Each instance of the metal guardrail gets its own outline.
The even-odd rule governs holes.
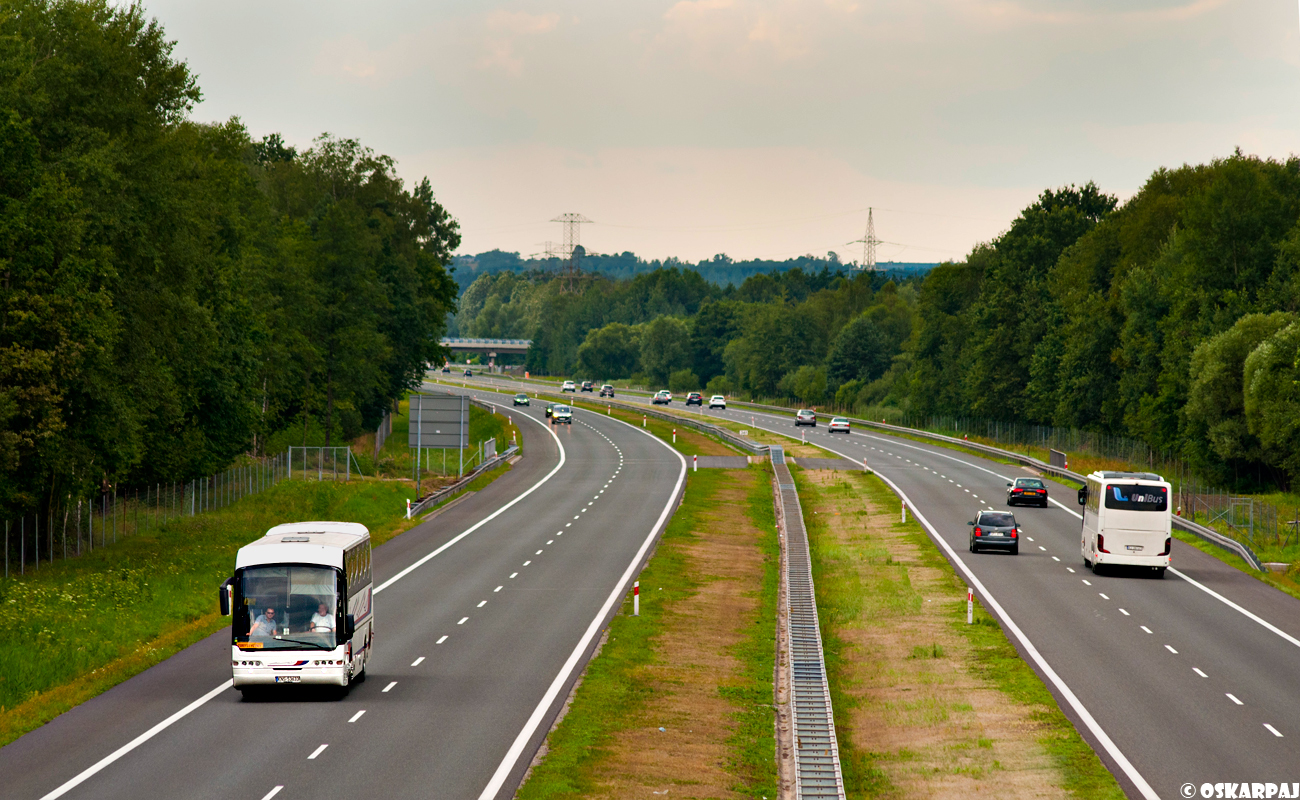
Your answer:
[[[512,444],[507,450],[485,461],[473,470],[454,483],[425,497],[410,507],[410,513],[412,517],[420,514],[460,491],[481,474],[497,466],[514,455],[519,450],[518,446]]]
[[[787,620],[785,643],[790,666],[786,673],[792,715],[796,798],[846,798],[816,605],[807,534],[797,491],[780,446],[771,446],[770,451],[777,488],[781,526],[785,534],[786,558],[784,576]]]

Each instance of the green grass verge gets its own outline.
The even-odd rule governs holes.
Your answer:
[[[703,523],[701,513],[710,509],[726,473],[720,470],[708,470],[689,474],[684,501],[668,525],[655,552],[639,578],[647,590],[639,617],[630,617],[631,603],[628,597],[607,630],[608,639],[599,655],[589,664],[566,716],[547,739],[548,752],[516,795],[519,800],[555,800],[584,797],[597,789],[599,772],[610,753],[610,747],[620,732],[645,723],[639,716],[656,689],[642,671],[644,665],[657,662],[655,638],[666,629],[666,619],[678,603],[696,593],[702,580],[690,570],[685,548],[698,539],[692,532]],[[737,681],[718,690],[733,705],[736,728],[730,739],[732,772],[740,778],[736,790],[753,796],[775,798],[776,775],[772,681],[777,580],[776,544],[769,492],[765,474],[748,498],[748,512],[756,525],[773,534],[764,540],[765,574],[759,589],[760,612],[753,631],[734,652],[745,668]]]
[[[853,685],[849,651],[839,631],[858,619],[888,620],[919,612],[922,599],[909,582],[906,564],[896,564],[885,549],[867,544],[849,548],[820,540],[821,522],[806,512],[819,614],[834,708],[852,708],[856,700],[845,691]],[[966,625],[964,604],[953,603],[952,627],[969,641],[973,658],[965,667],[1002,693],[1012,702],[1027,707],[1038,732],[1038,740],[1062,774],[1065,789],[1074,797],[1118,799],[1124,796],[1116,781],[1058,706],[1054,697],[1031,667],[1023,661],[996,621],[976,602],[974,624]],[[906,753],[867,753],[853,748],[847,713],[836,717],[845,781],[851,797],[891,796],[896,792],[881,764],[906,757]],[[906,523],[894,522],[894,529],[904,531],[917,549],[921,563],[947,577],[955,598],[963,593],[966,587],[920,525],[912,518]],[[896,506],[897,498],[875,474],[855,472],[846,474],[870,504],[880,509]],[[853,565],[858,558],[893,567],[869,585],[863,585]],[[805,509],[815,509],[822,501],[820,489],[802,478],[798,468],[792,469]]]

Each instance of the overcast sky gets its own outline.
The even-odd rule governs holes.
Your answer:
[[[1043,188],[1092,181],[1126,199],[1159,167],[1202,162],[1241,150],[1282,159],[1300,149],[1300,12],[1294,0],[663,0],[368,2],[267,0],[153,0],[145,5],[177,42],[176,53],[197,73],[204,95],[196,120],[242,119],[255,137],[276,131],[300,148],[324,131],[354,139],[395,158],[408,183],[428,175],[440,200],[463,224],[462,254],[497,248],[531,254],[562,235],[555,216],[576,211],[595,221],[581,232],[588,250],[696,260],[724,252],[735,258],[779,258],[835,250],[845,260],[858,260],[868,207],[874,207],[880,260],[929,261],[962,257],[975,243],[996,236]]]

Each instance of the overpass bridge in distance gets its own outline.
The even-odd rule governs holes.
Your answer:
[[[485,354],[492,358],[502,354],[525,354],[531,344],[531,340],[521,339],[456,338],[448,337],[442,337],[440,344],[456,352],[463,352]]]

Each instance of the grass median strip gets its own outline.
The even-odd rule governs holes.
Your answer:
[[[641,616],[632,618],[630,597],[610,625],[601,653],[589,664],[565,717],[548,736],[545,752],[516,796],[523,799],[646,797],[777,798],[772,688],[778,551],[767,470],[756,466],[741,470],[708,470],[690,474],[683,501],[641,577]]]
[[[1047,688],[1017,653],[994,620],[976,605],[975,625],[965,625],[965,587],[917,523],[899,523],[897,499],[877,477],[868,473],[794,470],[804,510],[848,797],[992,796],[1015,797],[1071,795],[1086,798],[1122,798],[1118,784],[1060,710]]]

